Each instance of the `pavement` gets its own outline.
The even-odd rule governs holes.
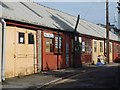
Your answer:
[[[71,76],[73,76],[79,73],[81,73],[81,74],[86,72],[94,70],[104,68],[102,67],[107,67],[119,65],[118,63],[111,63],[113,64],[109,64],[102,66],[98,67],[95,65],[83,65],[83,67],[77,68],[69,68],[57,70],[47,71],[42,71],[39,73],[31,75],[19,77],[10,78],[5,80],[0,86],[1,88],[6,90],[9,89],[25,90],[30,90],[30,89],[32,90],[36,88],[41,88],[50,84],[61,80],[67,78]]]

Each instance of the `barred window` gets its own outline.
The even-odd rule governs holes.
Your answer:
[[[62,51],[62,36],[60,35],[55,35],[54,42],[54,52],[57,53],[61,53]]]

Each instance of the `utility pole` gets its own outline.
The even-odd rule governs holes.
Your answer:
[[[73,67],[76,67],[76,39],[77,41],[76,37],[77,39],[76,35],[77,27],[79,23],[79,20],[80,16],[79,14],[77,20],[76,24],[73,35]]]
[[[107,55],[107,59],[109,65],[109,11],[108,4],[108,0],[106,0],[106,49],[107,53],[106,51]]]
[[[117,1],[118,7],[117,5],[118,11],[118,29],[120,29],[120,0],[119,1],[118,3]]]

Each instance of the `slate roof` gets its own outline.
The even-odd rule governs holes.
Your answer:
[[[53,28],[57,30],[69,31],[71,31],[69,32],[74,31],[75,26],[77,18],[77,17],[71,15],[61,11],[54,9],[46,7],[37,3],[33,2],[29,1],[31,2],[2,2],[2,8],[0,9],[2,14],[1,13],[2,18],[18,21],[32,24],[37,25]],[[103,38],[107,37],[106,36],[106,32],[105,28],[102,27],[90,22],[80,19],[80,20],[77,31],[82,34],[98,37]],[[118,36],[114,34],[111,31],[110,33],[110,39],[113,40],[119,41],[118,40]]]

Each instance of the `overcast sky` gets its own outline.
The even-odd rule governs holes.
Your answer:
[[[100,23],[105,24],[105,9],[106,11],[105,6],[105,2],[39,2],[40,4],[50,7],[60,10],[64,12],[66,12],[75,16],[78,16],[76,15],[80,14],[81,18],[97,24]],[[109,5],[109,11],[110,23],[115,24],[117,25],[115,21],[116,21],[117,17],[116,16],[117,16],[117,10],[116,6],[117,8],[117,3],[115,2],[110,2]],[[116,19],[114,18],[116,17]]]

